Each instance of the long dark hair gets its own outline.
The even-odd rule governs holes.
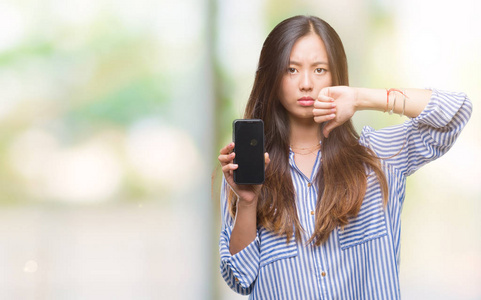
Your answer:
[[[295,240],[300,240],[302,227],[298,218],[295,201],[295,192],[290,173],[289,161],[289,137],[290,129],[288,115],[278,98],[281,80],[289,65],[290,54],[294,44],[298,39],[311,33],[317,34],[323,41],[327,51],[333,86],[338,85],[349,85],[347,61],[343,45],[338,35],[330,25],[317,17],[309,16],[296,16],[280,22],[266,38],[261,53],[253,87],[245,111],[244,118],[258,118],[263,120],[265,125],[265,145],[271,161],[266,170],[266,179],[261,191],[257,205],[257,224],[282,235],[287,235],[288,241],[294,233]],[[315,230],[310,240],[319,245],[329,237],[330,232],[338,226],[346,225],[350,217],[356,216],[360,209],[367,186],[367,170],[374,171],[381,185],[385,204],[387,200],[387,183],[378,158],[367,148],[360,145],[358,141],[359,137],[350,120],[330,132],[329,139],[321,138],[322,166],[316,177],[319,190],[316,212]],[[235,214],[235,203],[231,192],[229,199],[232,214]]]

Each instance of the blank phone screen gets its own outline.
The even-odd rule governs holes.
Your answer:
[[[238,168],[234,172],[234,181],[238,184],[262,184],[264,181],[264,128],[262,120],[254,119],[244,119],[242,120],[235,120],[233,124],[235,149],[234,150],[235,154],[234,163],[238,164]]]

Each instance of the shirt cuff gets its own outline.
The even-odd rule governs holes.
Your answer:
[[[227,227],[221,232],[220,245],[221,269],[229,268],[236,282],[231,284],[239,284],[244,288],[248,288],[256,280],[259,268],[260,253],[259,249],[260,245],[258,233],[254,240],[242,250],[234,255],[230,255],[229,247],[232,227]]]
[[[467,98],[466,93],[457,93],[449,92],[433,89],[432,89],[432,96],[425,109],[421,113],[420,115],[413,119],[413,124],[425,124],[434,128],[441,128],[447,126],[463,105]],[[406,100],[408,103],[409,99]]]

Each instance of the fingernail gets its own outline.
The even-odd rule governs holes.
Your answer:
[[[335,114],[331,114],[330,117],[331,118],[335,118]]]
[[[335,113],[336,111],[336,109],[334,108],[330,110],[332,111],[331,112]]]

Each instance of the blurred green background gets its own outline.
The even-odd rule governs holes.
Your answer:
[[[220,278],[217,241],[220,228],[217,187],[221,176],[216,159],[219,148],[230,140],[231,121],[241,116],[252,85],[262,43],[272,28],[283,19],[298,14],[316,15],[328,21],[339,33],[347,51],[351,85],[375,88],[400,87],[429,87],[466,92],[475,105],[472,119],[452,150],[441,159],[426,166],[408,179],[408,195],[404,206],[401,261],[401,291],[404,299],[481,299],[481,293],[481,137],[481,115],[477,108],[481,94],[481,25],[479,0],[462,0],[448,4],[419,0],[256,1],[210,0],[147,0],[129,1],[107,0],[3,0],[0,4],[0,182],[0,299],[239,299]],[[358,131],[366,124],[377,128],[402,122],[404,117],[362,111],[355,116],[354,122]]]

